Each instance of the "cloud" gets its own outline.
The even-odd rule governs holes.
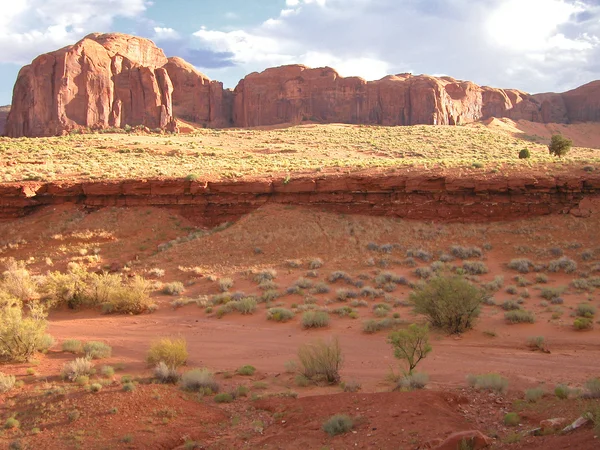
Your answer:
[[[25,64],[41,53],[53,50],[75,42],[88,33],[99,30],[109,29],[116,17],[136,18],[146,10],[147,0],[107,0],[101,1],[89,0],[9,0],[2,8],[2,15],[0,15],[0,63],[6,63]]]
[[[518,88],[532,92],[567,89],[600,77],[597,60],[600,55],[600,2],[593,0],[483,0],[476,2],[460,0],[288,0],[281,13],[256,27],[230,31],[202,29],[194,33],[193,46],[207,50],[232,54],[230,62],[246,72],[262,70],[270,66],[293,63],[303,63],[313,66],[329,65],[339,70],[342,75],[356,75],[375,80],[390,72],[442,73],[488,85]]]

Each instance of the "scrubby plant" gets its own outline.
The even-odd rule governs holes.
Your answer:
[[[531,155],[529,149],[525,148],[519,151],[519,159],[529,159]]]
[[[547,343],[544,337],[542,336],[533,336],[528,339],[528,340],[527,344],[529,348],[533,350],[537,350],[541,351],[545,353],[549,353]]]
[[[415,269],[415,275],[416,275],[422,279],[427,279],[431,277],[433,273],[433,271],[428,267],[419,267]]]
[[[260,284],[268,281],[272,281],[276,278],[277,274],[277,272],[273,269],[267,269],[255,273],[254,276],[254,280],[255,282]]]
[[[399,359],[406,362],[408,368],[407,375],[412,375],[413,371],[421,360],[423,359],[431,352],[432,348],[429,342],[429,328],[426,326],[421,326],[416,324],[412,324],[406,329],[393,332],[388,336],[388,341],[392,346],[394,350],[394,356]]]
[[[315,284],[311,292],[315,294],[323,294],[328,293],[330,292],[330,288],[328,284],[323,282],[318,282],[320,283]]]
[[[550,261],[548,265],[548,271],[553,272],[557,272],[562,269],[566,274],[574,273],[577,269],[577,263],[573,260],[565,256],[558,259]]]
[[[276,307],[278,308],[271,308],[267,310],[267,319],[278,322],[286,322],[294,318],[294,312],[288,309],[284,308]]]
[[[32,276],[29,272],[24,261],[18,261],[10,257],[6,263],[6,269],[0,277],[0,289],[10,296],[15,298],[23,302],[36,298],[38,294],[37,292],[38,288],[37,284]]]
[[[83,351],[83,344],[81,341],[73,339],[68,339],[70,340],[65,340],[62,344],[61,349],[62,347],[62,351],[72,353],[79,353]]]
[[[587,380],[585,384],[585,389],[584,398],[591,398],[596,399],[600,398],[600,378],[597,377]]]
[[[548,277],[547,275],[542,273],[538,273],[535,277],[535,280],[537,283],[544,284],[548,282]]]
[[[337,271],[333,272],[329,275],[328,280],[330,283],[334,283],[340,280],[346,281],[347,282],[351,282],[352,280],[350,276],[345,272],[341,271]]]
[[[516,295],[518,291],[516,286],[512,285],[511,285],[507,287],[506,290],[507,293],[512,295]]]
[[[375,316],[380,317],[385,317],[391,310],[392,309],[390,305],[386,304],[378,304],[373,307],[373,312]]]
[[[578,307],[575,309],[575,313],[578,317],[589,318],[593,318],[596,313],[596,309],[593,305],[585,303],[582,303],[576,306]]]
[[[573,391],[569,386],[562,384],[560,384],[555,387],[554,393],[557,398],[562,399],[566,399],[570,396]]]
[[[525,390],[525,400],[530,403],[534,403],[541,399],[544,396],[545,392],[543,388],[541,387],[536,387],[538,388],[533,388]]]
[[[300,364],[300,373],[309,380],[316,383],[323,382],[330,384],[337,384],[340,380],[340,376],[339,372],[343,362],[342,351],[338,340],[335,338],[327,342],[320,340],[315,342],[302,345],[298,350],[298,357]]]
[[[229,278],[222,278],[218,280],[219,289],[223,292],[227,292],[232,287],[234,283],[233,279]]]
[[[329,314],[324,311],[307,311],[303,313],[301,322],[303,328],[320,328],[325,327],[329,325]]]
[[[519,259],[514,259],[509,262],[508,267],[521,273],[529,273],[531,269],[533,269],[534,265],[532,261],[528,259],[524,258],[517,258]]]
[[[102,389],[102,384],[98,383],[93,383],[89,386],[90,392],[95,393],[100,392]]]
[[[256,311],[257,305],[256,300],[252,297],[247,297],[237,301],[227,304],[232,306],[235,310],[239,312],[243,315],[248,315],[252,314]]]
[[[499,393],[505,393],[508,387],[508,380],[498,374],[492,373],[491,374],[477,375],[469,375],[467,378],[468,385],[472,387],[479,390],[486,390]]]
[[[302,261],[298,259],[291,259],[285,261],[287,266],[290,268],[300,268],[302,265]]]
[[[230,393],[220,393],[216,395],[215,394],[214,401],[217,403],[230,403],[234,401],[234,396]]]
[[[477,257],[482,257],[484,252],[478,247],[466,247],[455,245],[450,248],[450,254],[456,258],[463,259],[467,259]]]
[[[586,318],[580,317],[575,319],[573,325],[575,329],[579,331],[588,330],[593,328],[593,320],[590,318]]]
[[[418,259],[424,262],[428,262],[431,261],[432,257],[430,252],[421,248],[417,248],[419,249],[410,249],[406,252],[406,256]]]
[[[88,359],[100,359],[109,358],[112,353],[112,348],[107,344],[102,342],[92,341],[88,341],[83,346],[83,351]]]
[[[246,376],[250,376],[254,374],[256,370],[255,366],[249,365],[244,365],[236,370],[236,373],[240,375]]]
[[[160,361],[154,368],[154,377],[159,383],[168,384],[174,384],[178,382],[180,378],[180,376],[176,368],[177,367],[169,367],[164,361]]]
[[[483,285],[483,288],[490,292],[495,292],[499,291],[502,287],[504,283],[504,277],[500,275],[499,276],[495,276],[493,280]]]
[[[505,319],[509,324],[526,323],[535,323],[535,318],[532,312],[519,309],[520,310],[516,310],[505,312]]]
[[[321,268],[323,265],[323,260],[320,258],[312,258],[309,262],[308,267],[310,268],[308,269],[315,270]]]
[[[413,372],[413,373],[405,375],[399,378],[395,390],[406,391],[410,391],[414,390],[423,389],[427,384],[429,380],[429,376],[425,373],[419,372]]]
[[[5,373],[0,372],[0,394],[2,394],[8,392],[14,388],[16,381],[16,380],[15,376],[11,375],[3,374]]]
[[[90,359],[86,358],[77,358],[70,362],[64,364],[61,373],[62,377],[71,381],[75,381],[79,378],[83,376],[90,376],[93,372],[93,365]]]
[[[389,329],[402,322],[397,319],[388,318],[384,318],[379,320],[371,319],[367,320],[363,322],[363,332],[367,334],[373,334],[380,331],[384,330]]]
[[[355,380],[351,380],[347,382],[341,382],[340,385],[344,392],[352,392],[354,393],[360,391],[362,387],[361,383]]]
[[[346,415],[341,414],[337,414],[329,418],[323,425],[323,429],[328,435],[332,437],[337,435],[344,434],[352,430],[354,424],[352,418]]]
[[[111,366],[102,366],[101,371],[100,371],[103,376],[108,378],[112,378],[113,377],[115,373],[115,369]]]
[[[501,304],[502,309],[506,311],[510,311],[517,310],[521,309],[520,305],[515,301],[513,300],[507,300]]]
[[[177,339],[163,338],[151,344],[151,345],[147,355],[147,360],[148,364],[153,366],[159,364],[162,360],[168,367],[178,367],[184,365],[188,358],[187,343],[185,339],[181,338]]]
[[[503,421],[506,426],[510,426],[513,427],[518,425],[521,419],[519,415],[516,413],[512,412],[505,414]]]
[[[564,293],[565,289],[564,287],[547,287],[542,289],[540,296],[548,300],[551,300],[559,297]]]
[[[122,390],[125,392],[131,392],[135,391],[136,387],[135,383],[131,382],[124,382],[122,386]]]
[[[465,261],[463,264],[463,268],[464,272],[473,275],[480,275],[488,273],[488,269],[485,263],[478,261]]]
[[[471,328],[479,313],[481,304],[486,296],[485,292],[476,287],[460,276],[443,277],[445,276],[437,276],[418,287],[411,293],[410,298],[416,313],[425,315],[433,327],[443,329],[452,334],[463,332]]]
[[[33,300],[24,305],[21,300],[4,292],[0,291],[0,361],[29,361],[37,351],[43,350],[46,345],[47,314],[46,309],[37,301]]]
[[[556,135],[552,135],[550,143],[548,146],[549,153],[554,156],[562,157],[566,155],[570,150],[573,144],[572,140],[566,138],[559,134],[554,134]]]
[[[219,383],[214,378],[214,374],[209,370],[205,368],[201,369],[193,369],[184,373],[181,377],[181,388],[187,391],[218,393],[220,389]]]
[[[185,288],[182,282],[176,281],[175,282],[167,283],[163,285],[162,289],[162,293],[167,295],[171,295],[174,296],[182,294],[185,290]]]

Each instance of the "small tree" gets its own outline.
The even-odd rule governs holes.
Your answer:
[[[411,375],[417,364],[431,352],[432,348],[429,342],[429,329],[427,325],[423,326],[412,324],[406,329],[393,332],[389,335],[388,342],[394,347],[394,356],[400,360],[404,360],[408,363],[409,369],[406,375]]]
[[[531,157],[529,149],[525,148],[519,152],[519,159],[527,159]]]
[[[461,333],[471,328],[480,311],[480,306],[486,297],[486,293],[459,276],[438,276],[427,281],[410,294],[410,299],[414,306],[414,311],[427,317],[433,327],[443,329],[452,334]]]
[[[549,152],[552,155],[560,157],[565,156],[570,150],[572,146],[573,142],[570,140],[562,136],[562,135],[552,135],[550,145],[548,146]]]

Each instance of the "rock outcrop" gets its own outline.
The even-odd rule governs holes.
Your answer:
[[[357,77],[342,77],[332,68],[311,69],[300,64],[269,69],[246,76],[233,91],[223,88],[222,83],[210,80],[181,58],[169,58],[150,40],[121,34],[91,34],[74,45],[40,56],[20,71],[13,93],[13,104],[4,132],[11,137],[60,135],[78,128],[97,129],[140,125],[172,131],[177,129],[177,118],[207,127],[246,127],[301,123],[307,121],[384,125],[458,125],[494,117],[548,123],[568,123],[582,121],[600,121],[600,80],[562,94],[549,93],[532,95],[516,90],[491,88],[447,77],[401,74],[369,82]]]
[[[13,101],[6,125],[6,134],[13,137],[58,135],[83,127],[94,129],[142,125],[151,128],[160,128],[175,131],[176,125],[172,112],[172,100],[173,86],[163,66],[168,62],[163,52],[149,40],[120,34],[91,34],[74,45],[38,57],[29,65],[21,69],[13,93]]]
[[[5,126],[7,117],[10,110],[10,106],[0,106],[0,136],[4,135]]]

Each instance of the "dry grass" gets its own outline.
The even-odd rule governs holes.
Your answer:
[[[576,148],[559,162],[549,155],[545,143],[538,136],[534,142],[526,135],[527,140],[477,124],[463,127],[423,126],[393,127],[339,125],[301,126],[271,130],[199,130],[194,134],[178,135],[95,134],[33,139],[25,138],[16,139],[0,138],[0,174],[3,181],[41,180],[114,179],[156,177],[171,177],[195,179],[232,178],[273,174],[286,175],[310,171],[339,171],[343,168],[353,170],[416,166],[464,167],[479,171],[474,165],[488,169],[506,168],[512,170],[551,163],[555,168],[575,162],[600,162],[595,150]],[[519,160],[518,151],[525,147],[530,149],[532,156],[529,160]]]

